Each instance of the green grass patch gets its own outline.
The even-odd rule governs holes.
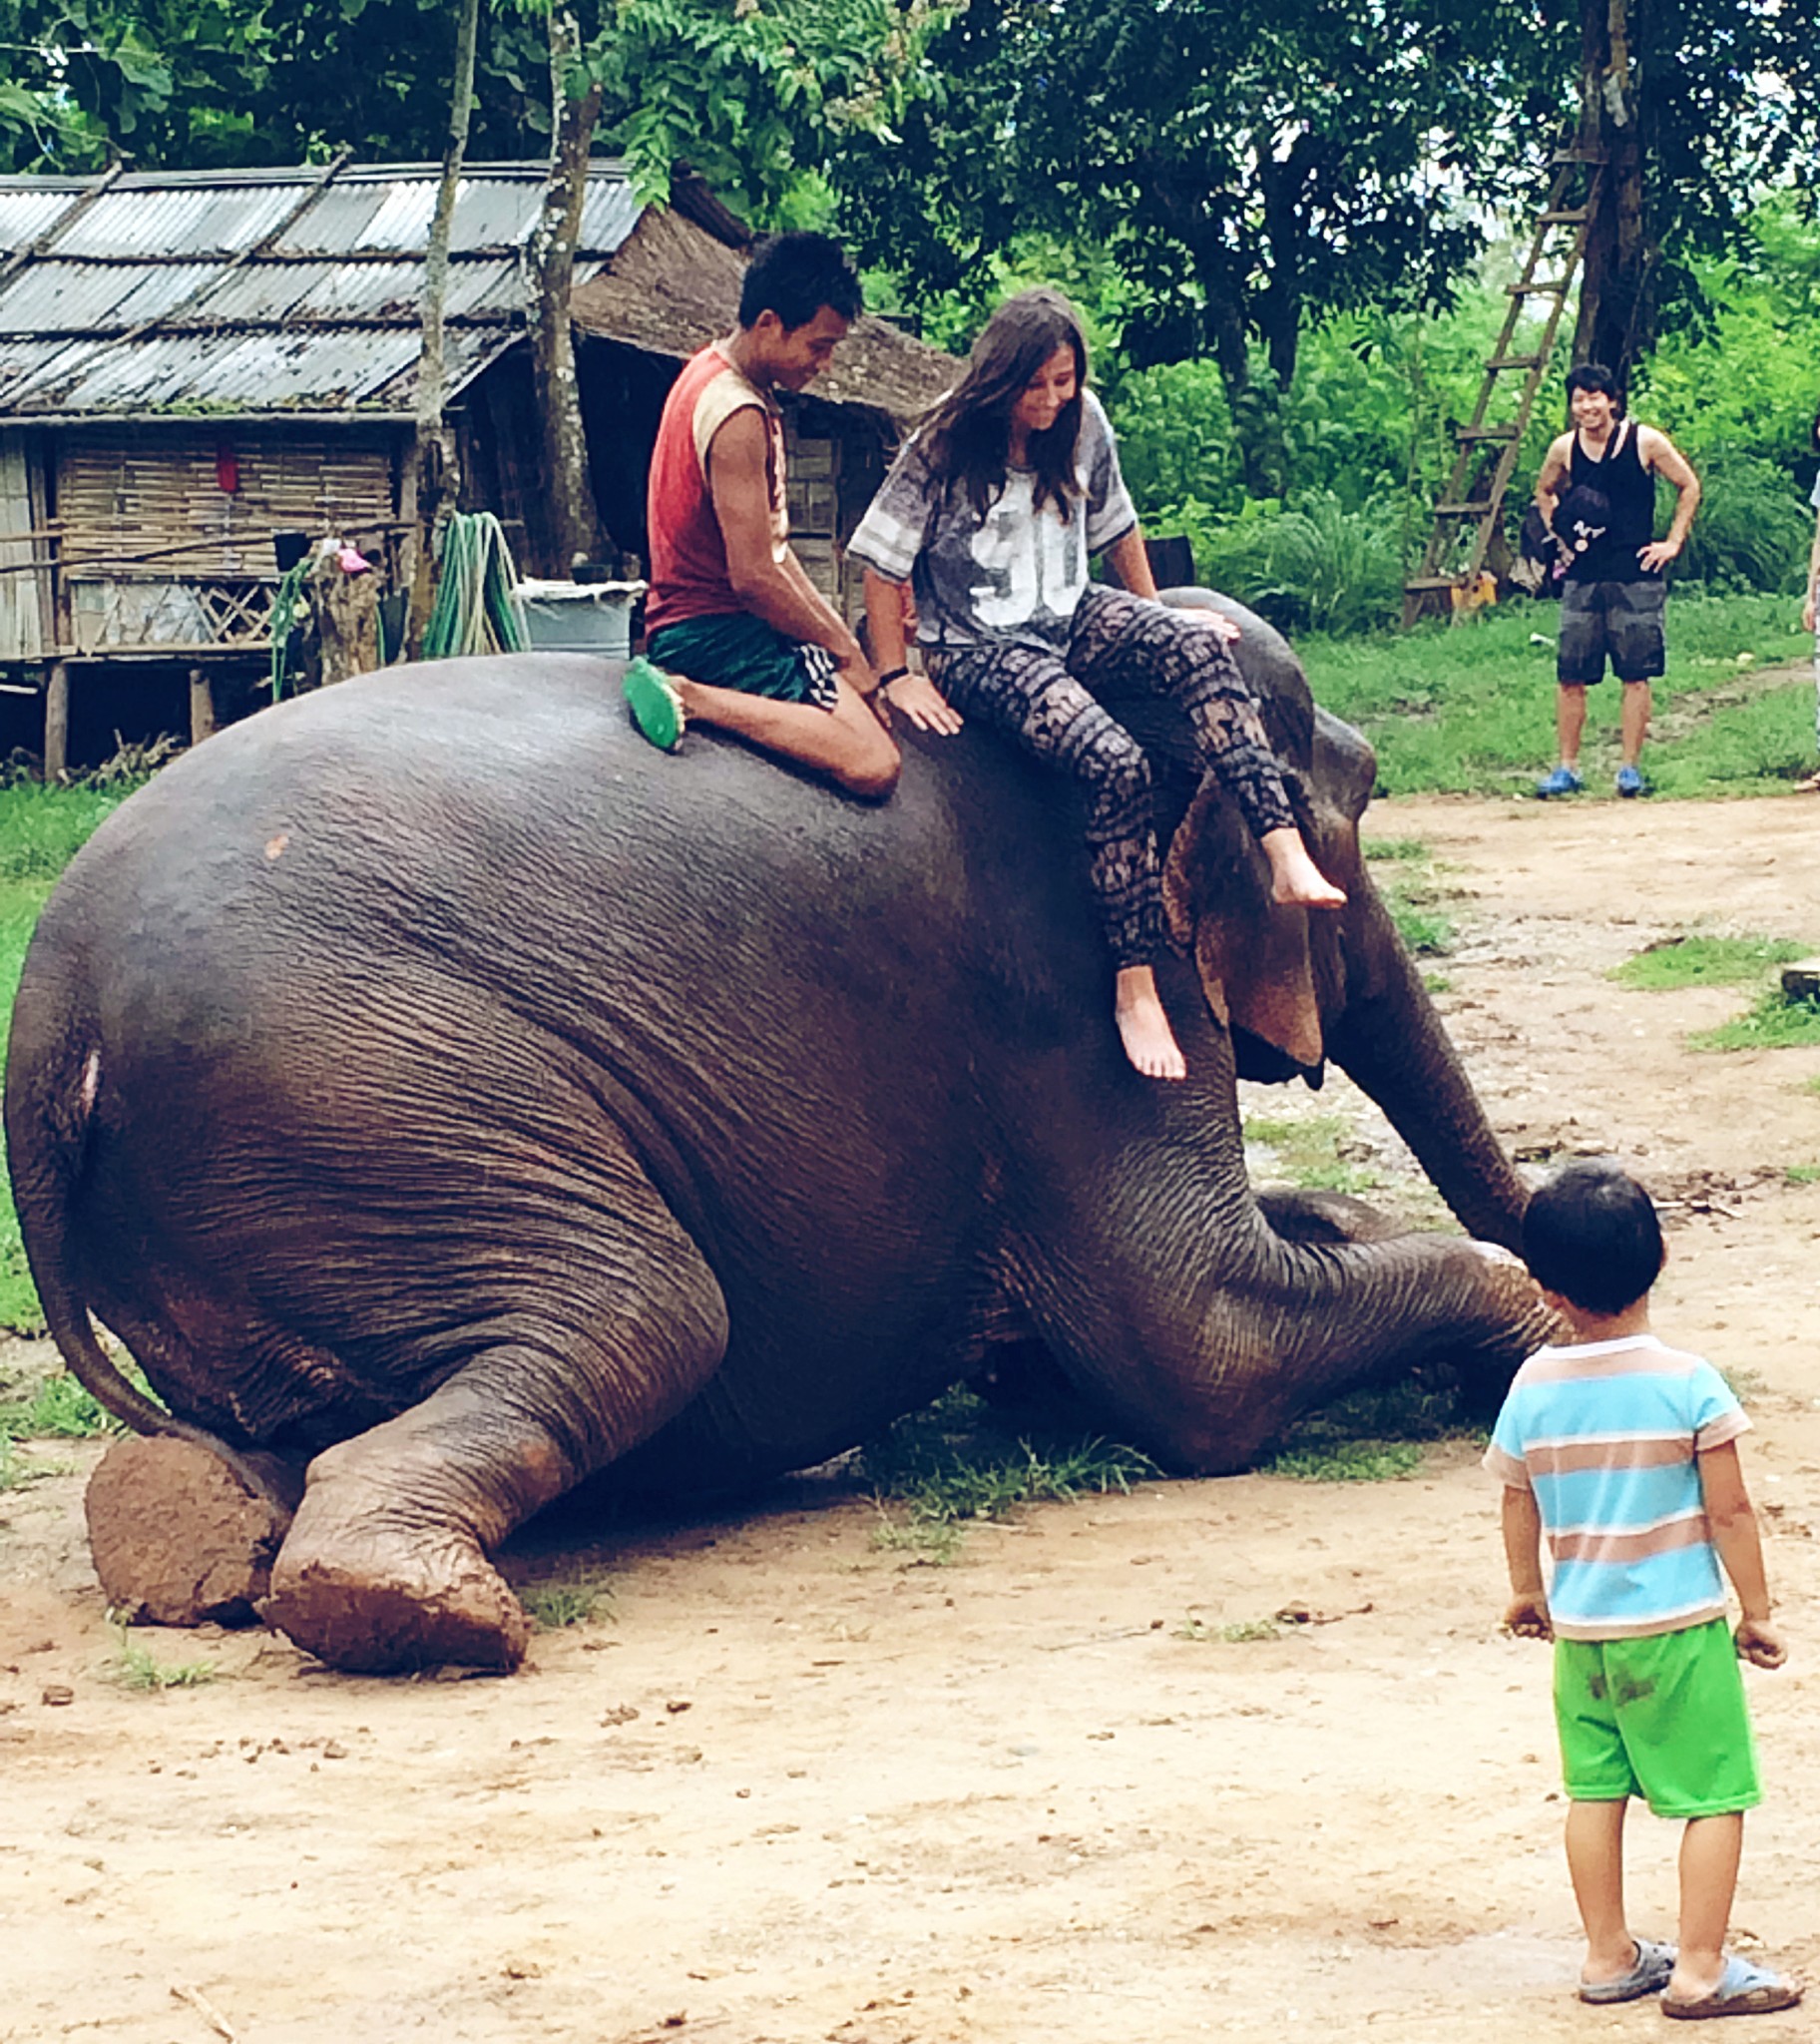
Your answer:
[[[1357,1195],[1375,1189],[1381,1184],[1380,1176],[1366,1165],[1343,1155],[1343,1147],[1353,1140],[1349,1126],[1342,1117],[1318,1117],[1305,1120],[1252,1117],[1244,1122],[1244,1142],[1267,1149],[1279,1173],[1297,1189],[1331,1191]]]
[[[163,1663],[147,1644],[134,1639],[126,1627],[117,1627],[118,1650],[112,1675],[123,1688],[142,1694],[162,1693],[168,1690],[203,1687],[220,1679],[221,1671],[217,1665],[206,1660],[175,1664]]]
[[[1243,1644],[1282,1638],[1285,1627],[1273,1618],[1264,1618],[1213,1625],[1189,1615],[1174,1631],[1175,1638],[1193,1642],[1215,1642],[1227,1644]]]
[[[1693,934],[1657,942],[1608,971],[1607,978],[1638,989],[1663,990],[1692,986],[1749,983],[1776,967],[1803,958],[1811,947],[1792,940],[1751,935],[1732,936]]]
[[[1820,1000],[1787,998],[1777,989],[1771,989],[1743,1016],[1709,1030],[1696,1032],[1687,1038],[1691,1049],[1718,1051],[1803,1047],[1820,1044]]]
[[[1408,951],[1414,956],[1443,956],[1453,949],[1457,936],[1457,928],[1452,918],[1444,912],[1419,906],[1407,900],[1401,900],[1393,896],[1388,897],[1388,904],[1394,921]]]
[[[1284,1449],[1264,1465],[1269,1473],[1304,1481],[1327,1482],[1372,1482],[1399,1479],[1411,1475],[1422,1465],[1423,1451],[1419,1444],[1404,1442],[1346,1441],[1320,1447]]]
[[[25,1488],[34,1483],[68,1472],[67,1465],[39,1462],[20,1456],[11,1437],[0,1433],[0,1494]]]
[[[1288,1427],[1259,1466],[1264,1472],[1300,1480],[1346,1482],[1393,1480],[1411,1475],[1420,1467],[1425,1445],[1442,1440],[1483,1440],[1483,1431],[1461,1418],[1459,1392],[1451,1382],[1419,1372],[1387,1384],[1362,1387],[1302,1417]]]
[[[95,829],[118,806],[132,788],[48,787],[30,779],[0,787],[0,885],[37,882],[48,888]]]
[[[1368,860],[1388,864],[1392,870],[1373,873],[1374,883],[1407,949],[1415,956],[1442,956],[1452,949],[1458,935],[1452,917],[1439,904],[1453,897],[1454,890],[1438,883],[1427,846],[1417,839],[1391,839],[1365,846]]]
[[[1527,795],[1555,756],[1555,667],[1559,606],[1520,600],[1453,625],[1438,620],[1408,633],[1348,638],[1300,637],[1296,644],[1320,704],[1362,729],[1378,754],[1380,793],[1438,791]],[[1788,598],[1753,594],[1710,596],[1684,583],[1669,600],[1669,672],[1655,687],[1656,727],[1645,765],[1652,783],[1663,794],[1702,795],[1773,790],[1813,769],[1813,687],[1811,676],[1766,688],[1755,670],[1810,660],[1812,639],[1793,629]],[[1592,691],[1586,767],[1589,789],[1608,793],[1617,763],[1618,688],[1613,682]]]
[[[1096,1437],[1015,1432],[980,1394],[958,1386],[924,1410],[905,1416],[860,1450],[857,1471],[871,1486],[884,1523],[875,1545],[913,1547],[938,1559],[951,1559],[967,1522],[999,1520],[1028,1503],[1128,1491],[1160,1472],[1141,1451]],[[888,1508],[903,1507],[901,1520]]]
[[[67,1371],[60,1370],[39,1381],[28,1398],[0,1402],[0,1439],[85,1438],[127,1430],[107,1413],[79,1381]],[[128,1365],[124,1371],[152,1395],[137,1371]]]
[[[583,1583],[548,1583],[524,1587],[518,1591],[518,1599],[539,1630],[556,1631],[587,1623],[594,1619],[610,1594],[600,1586]]]

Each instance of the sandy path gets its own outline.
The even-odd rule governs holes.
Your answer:
[[[383,1683],[330,1676],[264,1636],[141,1634],[167,1662],[209,1658],[232,1679],[152,1697],[127,1693],[82,1547],[77,1473],[0,1498],[0,2038],[203,2044],[214,2032],[192,1989],[249,2044],[404,2038],[1028,2043],[1270,2035],[1525,2040],[1656,2032],[1653,2010],[1587,2011],[1573,2001],[1574,1916],[1562,1866],[1545,1654],[1497,1635],[1503,1583],[1490,1495],[1469,1451],[1446,1448],[1403,1483],[1324,1487],[1260,1477],[1167,1484],[975,1532],[945,1569],[873,1546],[873,1508],[833,1487],[803,1486],[764,1514],[642,1531],[593,1557],[613,1581],[610,1618],[541,1638],[518,1679]],[[1794,1657],[1782,1675],[1750,1678],[1770,1795],[1749,1829],[1739,1942],[1820,1966],[1813,1869],[1820,1860],[1820,1353],[1815,1344],[1820,1187],[1788,1184],[1786,1166],[1820,1162],[1820,1049],[1720,1058],[1687,1053],[1682,1036],[1741,1007],[1736,992],[1628,993],[1599,975],[1648,940],[1698,922],[1820,940],[1813,846],[1820,805],[1793,798],[1723,805],[1400,803],[1372,812],[1373,834],[1427,839],[1462,890],[1446,1007],[1500,1128],[1519,1152],[1616,1148],[1676,1205],[1661,1323],[1745,1377],[1758,1430],[1746,1446]],[[1639,1816],[1630,1857],[1638,1927],[1671,1926],[1674,1832]],[[1244,1645],[1181,1636],[1293,1608],[1322,1619]],[[1350,1101],[1363,1141],[1400,1168],[1381,1120],[1343,1088],[1307,1107]],[[1815,2035],[1820,2017],[1806,2011],[1749,2026],[1758,2040]]]

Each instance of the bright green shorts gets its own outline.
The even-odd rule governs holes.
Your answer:
[[[1642,1794],[1654,1814],[1677,1819],[1740,1811],[1761,1800],[1755,1754],[1736,1651],[1726,1621],[1719,1619],[1671,1633],[1599,1642],[1557,1640],[1555,1663],[1555,1699],[1566,1791],[1573,1800],[1604,1801]]]

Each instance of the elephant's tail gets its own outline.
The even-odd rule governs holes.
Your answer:
[[[56,973],[33,974],[30,954],[14,1011],[5,1093],[5,1127],[8,1166],[26,1257],[50,1332],[69,1370],[111,1416],[140,1433],[181,1438],[209,1448],[259,1492],[267,1487],[234,1450],[212,1433],[169,1411],[127,1377],[100,1344],[70,1250],[85,1179],[92,1167],[104,1058],[99,1027],[85,1024],[81,999],[65,1001]]]

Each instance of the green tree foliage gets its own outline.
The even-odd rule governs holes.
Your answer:
[[[1401,572],[1421,548],[1431,504],[1452,462],[1454,424],[1469,414],[1486,354],[1498,329],[1511,254],[1496,249],[1448,314],[1372,311],[1334,315],[1306,333],[1292,381],[1272,409],[1250,403],[1269,372],[1259,356],[1243,403],[1233,406],[1211,361],[1130,369],[1114,345],[1101,356],[1128,481],[1147,530],[1189,536],[1202,577],[1230,590],[1290,629],[1348,630],[1392,620]],[[1712,309],[1703,327],[1667,334],[1639,373],[1631,401],[1637,415],[1667,430],[1700,470],[1706,494],[1676,580],[1720,589],[1793,590],[1813,532],[1811,427],[1820,403],[1820,227],[1804,219],[1797,195],[1783,190],[1758,208],[1737,259],[1700,258],[1700,282]],[[1565,425],[1558,374],[1532,416],[1512,490],[1512,520],[1526,501],[1549,439]],[[1116,327],[1117,295],[1095,300],[1103,327]],[[1072,288],[1094,290],[1093,265],[1080,264]],[[1247,478],[1266,474],[1271,495],[1253,495]]]
[[[917,76],[924,41],[937,14],[925,0],[735,0],[731,6],[691,0],[622,0],[590,38],[584,66],[604,91],[603,127],[632,164],[644,197],[661,198],[668,193],[671,165],[685,159],[720,197],[754,218],[771,214],[836,143],[853,134],[885,141]]]
[[[1705,319],[1712,307],[1701,276],[1701,258],[1739,251],[1765,188],[1791,175],[1810,178],[1820,126],[1820,9],[1814,0],[1579,0],[1586,129],[1609,159],[1589,247],[1576,340],[1576,358],[1605,361],[1625,380],[1631,364],[1649,353],[1658,331]]]
[[[1607,208],[1624,196],[1626,248],[1601,253],[1602,332],[1618,302],[1615,257],[1642,252],[1655,299],[1684,310],[1704,304],[1692,256],[1734,248],[1763,179],[1811,154],[1820,120],[1820,0],[1389,0],[1365,9],[1320,0],[1114,0],[1058,9],[1045,0],[976,0],[933,45],[934,86],[906,115],[895,141],[853,143],[834,166],[846,230],[872,259],[895,265],[909,305],[977,292],[989,265],[1034,232],[1091,243],[1118,265],[1126,295],[1125,344],[1137,364],[1212,358],[1236,411],[1254,385],[1263,408],[1291,386],[1302,336],[1334,312],[1446,307],[1481,251],[1490,210],[1525,211],[1540,199],[1548,155],[1612,56],[1600,38],[1613,13],[1629,26],[1622,47],[1630,95],[1620,136],[1640,141],[1641,171],[1608,174]],[[1274,489],[1264,448],[1245,476],[1254,495]]]
[[[1336,8],[1321,0],[1187,0],[1161,11],[1143,0],[1057,9],[1040,0],[976,0],[933,45],[934,89],[908,111],[897,142],[850,146],[835,168],[847,230],[873,259],[898,262],[917,297],[964,288],[982,258],[1034,229],[1093,242],[1109,253],[1130,287],[1125,342],[1138,363],[1212,356],[1235,403],[1253,378],[1252,340],[1259,341],[1279,386],[1290,383],[1305,323],[1334,310],[1444,302],[1483,242],[1473,203],[1510,199],[1538,162],[1576,62],[1565,28],[1529,6],[1466,6],[1459,0],[1406,0],[1370,9]]]
[[[453,36],[427,36],[419,0],[0,0],[0,41],[12,45],[11,82],[0,94],[0,169],[92,169],[121,152],[141,168],[207,168],[322,161],[345,148],[364,161],[436,161],[446,140]],[[788,207],[797,184],[848,133],[883,135],[919,74],[922,42],[941,15],[915,0],[586,0],[578,9],[585,72],[604,86],[599,141],[629,157],[646,196],[665,194],[673,161],[688,159],[729,203],[762,217]],[[518,0],[483,9],[468,157],[471,161],[545,157],[551,123],[546,5]]]

